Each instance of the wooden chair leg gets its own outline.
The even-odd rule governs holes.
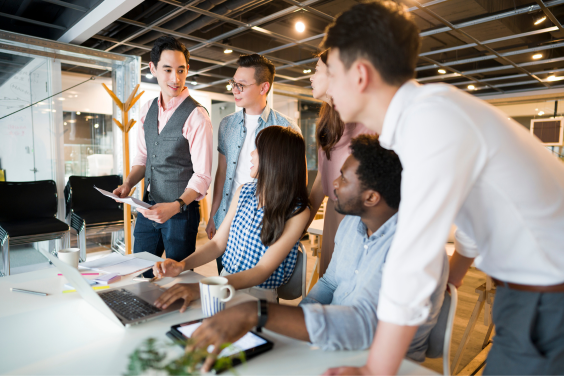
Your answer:
[[[491,335],[493,330],[494,325],[493,322],[491,322],[486,333],[486,335],[483,343],[482,348],[483,349],[487,346],[490,340]]]
[[[315,262],[313,273],[308,284],[307,291],[308,295],[314,285],[318,282],[319,278],[319,267],[320,265],[319,258],[316,258],[316,264]]]
[[[471,315],[470,319],[458,348],[451,367],[451,374],[455,374],[461,360],[461,355],[465,348],[470,338],[470,334],[473,330],[477,322],[478,317],[485,303],[485,291],[481,291],[477,301],[474,309]]]

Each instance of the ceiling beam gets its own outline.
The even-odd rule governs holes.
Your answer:
[[[299,8],[310,13],[316,15],[329,21],[334,21],[335,17],[332,16],[322,12],[309,6],[306,6]],[[294,0],[284,0],[284,1],[293,5],[299,6],[301,5],[298,1]]]
[[[559,30],[560,31],[564,33],[564,29],[560,22],[557,19],[553,14],[546,6],[542,0],[536,0],[537,3],[542,11]]]
[[[84,12],[88,12],[89,10],[88,8],[78,5],[58,0],[42,0],[42,1],[53,4],[57,5],[71,9],[78,11]]]
[[[41,26],[62,30],[67,30],[67,28],[59,25],[38,21],[14,15],[12,15],[0,12],[0,17],[4,17],[16,20]]]

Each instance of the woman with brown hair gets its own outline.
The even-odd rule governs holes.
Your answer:
[[[169,259],[156,263],[153,269],[154,275],[160,278],[166,276],[174,277],[182,272],[205,264],[216,259],[222,255],[223,269],[221,275],[226,277],[231,285],[237,290],[246,289],[246,292],[258,298],[276,302],[276,288],[288,282],[295,268],[300,238],[310,215],[306,179],[307,173],[304,138],[290,127],[272,126],[260,131],[256,139],[256,148],[251,154],[251,178],[257,178],[256,182],[246,183],[237,189],[225,218],[214,237],[191,255],[179,262]],[[166,308],[178,299],[184,299],[183,312],[191,301],[200,297],[199,284],[176,284],[165,292],[154,304],[158,307]]]
[[[311,224],[325,197],[329,197],[325,210],[319,274],[320,279],[330,263],[334,248],[334,238],[340,223],[344,216],[336,212],[334,204],[336,198],[333,187],[333,182],[340,174],[340,170],[344,162],[350,154],[349,146],[352,138],[364,133],[375,134],[361,124],[352,123],[348,124],[343,123],[326,93],[328,87],[327,64],[328,50],[324,50],[319,56],[314,75],[310,79],[312,85],[313,97],[324,102],[321,108],[316,129],[316,137],[318,148],[318,172],[309,197],[312,209],[310,213],[310,218],[306,228]]]

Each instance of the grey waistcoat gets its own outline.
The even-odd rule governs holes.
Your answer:
[[[158,203],[172,202],[183,194],[194,171],[190,151],[189,143],[182,133],[183,126],[192,111],[201,105],[189,95],[174,112],[160,134],[158,132],[158,97],[153,101],[146,116],[144,124],[145,139],[147,151],[145,178],[145,193],[150,183],[150,198]]]

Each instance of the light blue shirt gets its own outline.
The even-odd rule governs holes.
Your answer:
[[[373,340],[378,320],[376,315],[383,271],[388,253],[395,234],[397,222],[397,213],[368,238],[365,225],[358,216],[346,216],[341,222],[335,237],[335,247],[332,259],[324,275],[300,304],[305,316],[305,322],[311,342],[325,350],[357,350],[369,348]],[[415,361],[424,361],[427,345],[427,339],[431,330],[435,324],[443,301],[448,273],[447,257],[445,252],[442,276],[438,287],[431,297],[431,311],[426,322],[420,326],[409,349],[407,356]]]
[[[219,207],[213,218],[216,228],[219,228],[228,210],[232,195],[232,187],[241,148],[245,140],[246,132],[244,110],[233,113],[223,118],[220,124],[218,132],[218,151],[226,157],[227,162],[226,177],[223,189],[221,202]],[[291,127],[301,134],[301,131],[294,121],[275,110],[267,103],[258,121],[258,126],[255,132],[255,137],[263,129],[270,126],[277,125],[287,127]]]

